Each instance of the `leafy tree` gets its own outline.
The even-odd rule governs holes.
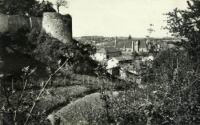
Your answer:
[[[97,66],[98,63],[91,58],[90,55],[94,54],[96,52],[96,48],[93,46],[89,44],[83,44],[75,40],[74,40],[73,44],[67,47],[67,55],[68,61],[70,65],[73,65],[73,68],[76,73],[83,74],[94,74],[94,70]]]
[[[34,0],[3,0],[3,2],[1,6],[1,12],[7,14],[12,14],[10,15],[16,14],[25,15],[25,14],[30,12],[34,5],[38,4],[38,2]]]
[[[152,111],[161,116],[161,120],[163,123],[175,125],[178,124],[187,124],[194,125],[199,124],[198,112],[199,108],[199,99],[198,101],[199,95],[199,73],[194,70],[195,68],[194,62],[189,59],[187,52],[182,51],[177,49],[172,49],[160,52],[156,58],[153,63],[153,68],[149,69],[147,73],[143,75],[143,82],[146,86],[146,90],[145,90],[152,105],[154,107]],[[154,119],[158,118],[155,116],[150,116]]]
[[[17,14],[18,15],[26,15],[37,16],[41,16],[43,12],[55,12],[55,10],[53,8],[51,3],[49,2],[42,1],[40,4],[37,0],[3,0],[3,1],[0,7],[0,12],[6,14],[13,15]]]
[[[35,5],[34,6],[31,10],[30,15],[35,16],[39,16],[40,18],[43,14],[43,12],[56,12],[54,8],[53,9],[53,4],[51,2],[47,1],[44,1],[44,0],[40,3]]]
[[[37,40],[32,42],[34,45],[31,52],[32,52],[31,55],[35,56],[33,57],[42,62],[46,64],[53,69],[56,69],[59,65],[58,66],[58,61],[63,58],[65,59],[64,54],[65,56],[66,49],[66,45],[63,44],[63,43],[56,39],[51,37],[45,33],[41,33],[37,38]],[[35,36],[34,33],[33,31],[33,36]]]
[[[57,10],[58,14],[60,11],[60,7],[63,7],[61,6],[66,7],[68,4],[69,3],[65,0],[57,0],[55,5],[56,5]]]
[[[66,59],[69,66],[72,67],[75,73],[84,74],[93,74],[94,70],[97,66],[97,62],[93,60],[90,56],[91,55],[95,53],[96,49],[95,47],[89,44],[83,44],[75,40],[70,44],[68,45],[64,44],[58,40],[54,38],[51,37],[45,33],[38,34],[34,31],[30,34],[29,39],[32,42],[29,42],[32,48],[33,49],[30,49],[29,53],[35,57],[38,60],[46,64],[53,69],[55,69],[60,65],[61,65]]]
[[[173,12],[170,12],[166,15],[168,15],[168,27],[167,27],[171,33],[172,33],[176,36],[178,36],[187,39],[183,39],[182,42],[184,43],[183,45],[186,49],[190,55],[190,56],[196,63],[200,62],[200,57],[199,59],[200,51],[200,1],[198,0],[190,0],[188,1],[187,2],[188,6],[187,10],[181,10],[176,8]]]

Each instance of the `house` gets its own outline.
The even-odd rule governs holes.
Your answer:
[[[94,59],[100,62],[105,61],[113,57],[118,57],[122,55],[121,51],[113,47],[106,47],[98,49],[96,53],[93,55],[93,59]]]
[[[114,76],[119,76],[120,74],[120,67],[118,66],[116,67],[115,67],[107,69],[107,72]]]
[[[116,58],[112,58],[107,61],[107,65],[106,69],[111,69],[119,66],[119,60],[116,59]]]
[[[128,55],[125,56],[125,55],[122,56],[110,58],[107,62],[107,68],[111,68],[119,66],[123,64],[127,64],[132,62],[133,58],[132,56]]]
[[[123,56],[110,58],[107,62],[107,67],[106,68],[109,72],[109,74],[112,70],[112,73],[110,74],[115,75],[120,75],[121,73],[120,74],[121,65],[126,65],[131,63],[133,59],[132,56],[126,55],[128,56]],[[119,72],[116,71],[117,69],[118,71]]]
[[[153,61],[154,60],[154,56],[153,55],[149,55],[149,56],[142,57],[142,61],[141,59],[142,62],[149,61]]]

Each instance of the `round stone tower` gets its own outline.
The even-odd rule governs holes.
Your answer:
[[[70,15],[61,15],[57,13],[53,12],[47,12],[43,14],[42,25],[42,29],[48,34],[66,44],[67,44],[72,42],[72,19]]]

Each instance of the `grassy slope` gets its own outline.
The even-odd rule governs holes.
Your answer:
[[[87,121],[89,117],[92,117],[91,114],[95,115],[96,114],[102,114],[100,113],[104,111],[103,106],[104,104],[100,98],[100,93],[95,93],[88,95],[82,98],[70,103],[70,104],[62,108],[54,114],[57,115],[55,116],[61,117],[62,121],[66,124],[76,124]]]

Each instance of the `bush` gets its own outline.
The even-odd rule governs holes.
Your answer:
[[[153,63],[153,67],[150,72],[152,74],[148,74],[145,78],[145,83],[147,87],[146,89],[149,99],[155,108],[160,110],[154,111],[162,117],[163,123],[178,124],[190,124],[194,125],[199,124],[200,120],[198,117],[198,110],[199,110],[198,106],[200,102],[198,101],[200,96],[199,94],[200,90],[199,81],[199,72],[194,70],[195,68],[194,62],[189,58],[187,52],[182,51],[178,50],[167,50],[160,53]]]

